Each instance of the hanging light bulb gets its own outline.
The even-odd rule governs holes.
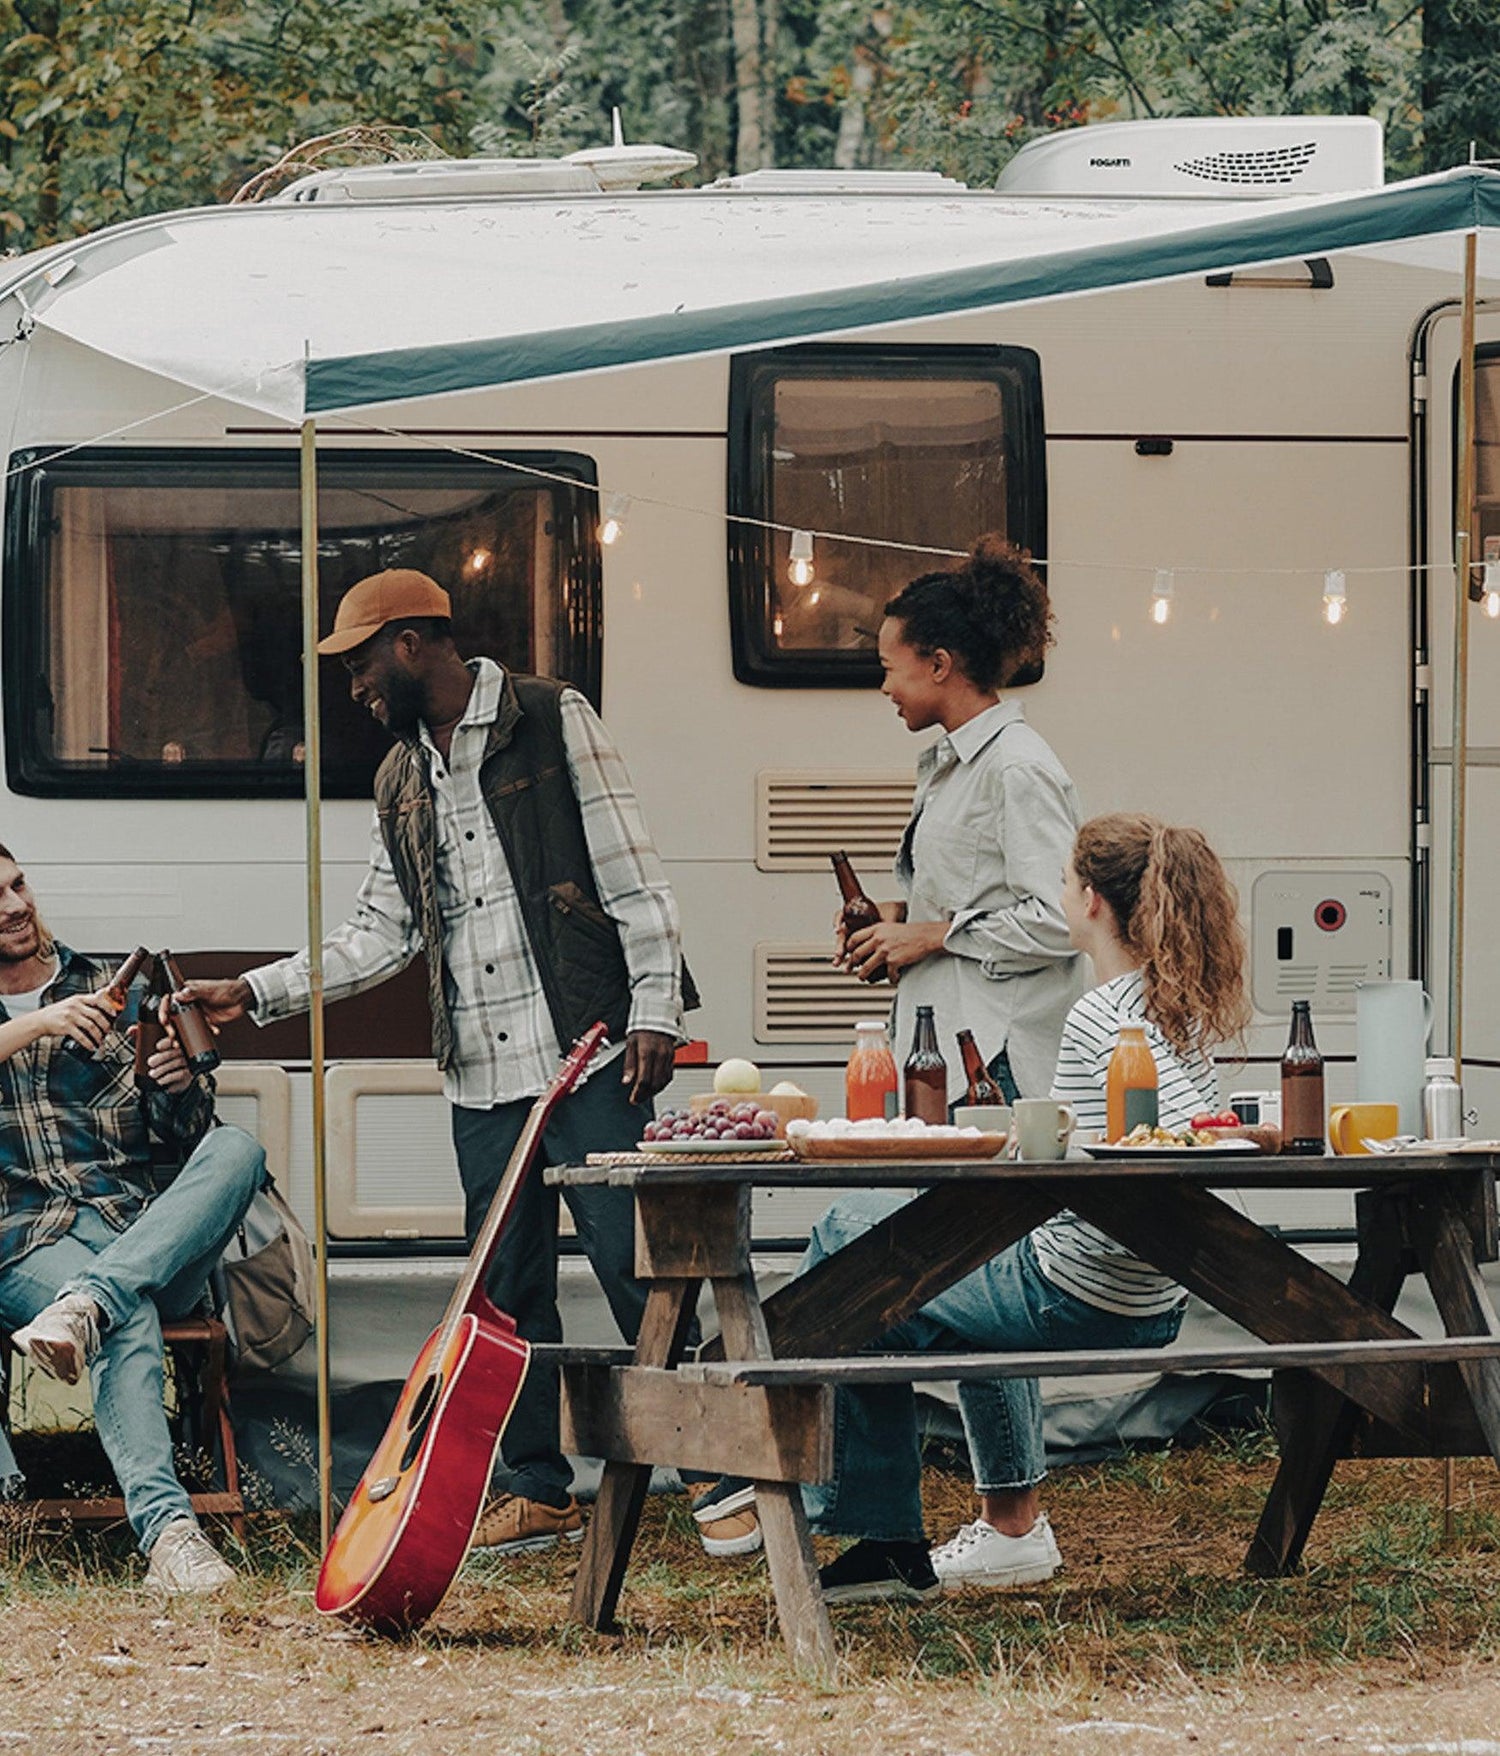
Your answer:
[[[617,492],[613,492],[605,496],[599,534],[600,542],[607,546],[615,543],[622,533],[630,507],[630,496]]]
[[[1483,577],[1483,594],[1482,601],[1485,614],[1491,619],[1500,618],[1500,538],[1486,537],[1484,544]]]
[[[793,530],[790,542],[789,577],[792,584],[801,587],[810,586],[815,576],[813,540],[812,532],[805,530]]]
[[[1343,570],[1330,570],[1325,573],[1323,597],[1325,619],[1330,626],[1337,626],[1343,619],[1347,605],[1346,578]]]
[[[1157,625],[1163,625],[1169,620],[1174,593],[1174,573],[1168,569],[1156,569],[1150,614]]]

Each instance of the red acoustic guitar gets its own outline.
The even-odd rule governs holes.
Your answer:
[[[531,1351],[510,1317],[497,1309],[484,1292],[486,1273],[520,1187],[533,1164],[545,1126],[608,1036],[603,1024],[596,1024],[575,1045],[550,1085],[533,1106],[442,1322],[424,1345],[406,1383],[388,1428],[337,1526],[320,1569],[315,1598],[317,1609],[390,1635],[420,1626],[437,1609],[467,1555],[482,1510],[501,1437],[525,1379]]]

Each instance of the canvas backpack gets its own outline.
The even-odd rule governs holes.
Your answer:
[[[238,1230],[225,1249],[213,1276],[215,1300],[230,1334],[238,1364],[268,1370],[293,1356],[310,1334],[315,1321],[315,1263],[312,1245],[303,1227],[268,1175],[250,1204]]]

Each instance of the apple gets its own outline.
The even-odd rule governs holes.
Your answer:
[[[743,1058],[731,1058],[721,1063],[715,1072],[713,1086],[714,1092],[720,1094],[743,1093],[759,1093],[761,1089],[761,1073],[755,1064]]]

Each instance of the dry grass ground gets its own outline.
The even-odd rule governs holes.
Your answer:
[[[1455,1540],[1443,1539],[1441,1464],[1345,1464],[1337,1478],[1304,1575],[1283,1581],[1247,1580],[1239,1566],[1273,1462],[1263,1442],[1221,1442],[1059,1474],[1047,1496],[1068,1568],[1052,1584],[1014,1594],[969,1593],[929,1608],[857,1607],[835,1613],[843,1671],[838,1689],[816,1689],[793,1675],[781,1652],[763,1566],[707,1563],[679,1500],[652,1501],[622,1608],[625,1634],[606,1640],[564,1624],[574,1551],[471,1564],[429,1631],[402,1643],[367,1640],[319,1622],[309,1604],[314,1559],[301,1532],[282,1519],[257,1520],[243,1584],[223,1603],[160,1605],[142,1591],[140,1566],[119,1539],[48,1537],[14,1522],[0,1541],[5,1640],[0,1645],[0,1753],[174,1751],[521,1753],[532,1756],[869,1751],[869,1756],[930,1752],[1265,1751],[1307,1749],[1500,1756],[1500,1595],[1493,1589],[1500,1544],[1500,1481],[1490,1465],[1459,1464]],[[971,1511],[962,1479],[929,1471],[930,1529],[946,1534]]]

